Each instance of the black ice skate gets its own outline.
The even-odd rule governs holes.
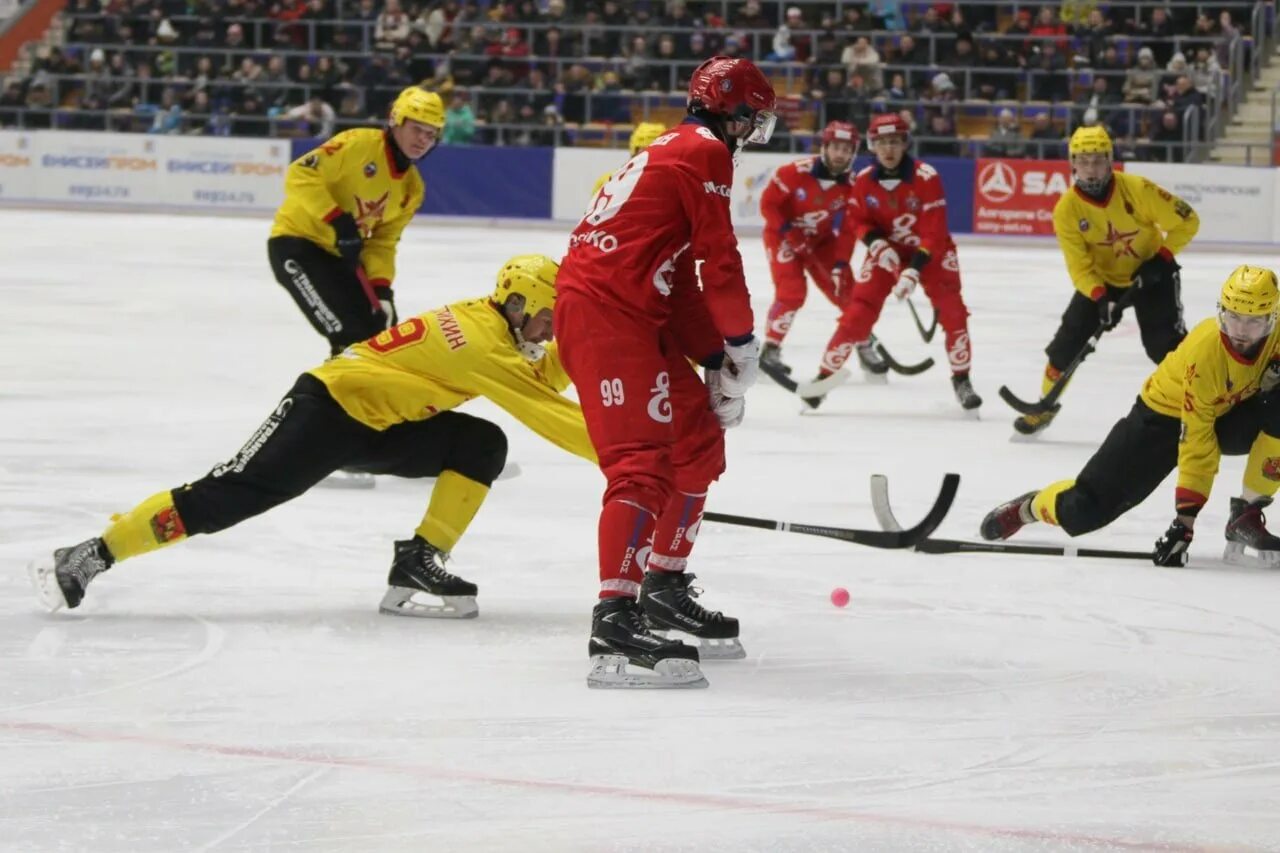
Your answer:
[[[1024,526],[1037,520],[1032,511],[1031,504],[1038,492],[1031,491],[998,506],[986,515],[981,523],[980,532],[983,539],[990,541],[1008,539]]]
[[[702,591],[690,584],[696,575],[679,572],[648,571],[644,576],[639,601],[647,625],[654,633],[668,637],[675,632],[697,638],[700,660],[742,659],[746,656],[739,639],[739,621],[718,611],[709,611],[694,600]]]
[[[1229,519],[1225,529],[1226,546],[1224,552],[1224,561],[1235,564],[1258,564],[1271,567],[1280,566],[1280,540],[1266,529],[1263,509],[1272,503],[1272,497],[1262,497],[1250,503],[1241,498],[1231,498]],[[1253,549],[1256,553],[1250,555],[1245,548]]]
[[[953,374],[951,378],[955,395],[963,410],[977,416],[977,410],[982,404],[982,398],[977,394],[972,385],[968,373]]]
[[[771,366],[781,373],[789,376],[792,372],[792,368],[781,360],[780,349],[780,345],[770,342],[766,342],[763,346],[760,355],[760,360],[763,365],[767,366]]]
[[[873,336],[866,341],[855,345],[855,352],[860,366],[864,372],[867,382],[875,384],[885,384],[890,367],[876,347],[877,339]]]
[[[380,611],[388,614],[430,618],[474,618],[479,614],[475,599],[477,586],[446,571],[444,565],[449,556],[420,537],[416,536],[412,539],[395,542],[395,555],[388,579],[389,586],[380,604]]]
[[[1044,413],[1022,415],[1014,420],[1013,425],[1016,432],[1023,436],[1033,436],[1041,432],[1049,426],[1059,411],[1055,409]]]
[[[589,649],[592,665],[586,682],[590,688],[696,688],[707,687],[708,683],[700,670],[698,649],[681,642],[657,636],[648,630],[636,601],[628,597],[615,597],[602,600],[594,607]]]
[[[29,567],[29,574],[36,592],[41,601],[51,613],[62,608],[74,609],[81,603],[88,585],[93,578],[109,569],[115,563],[102,538],[94,538],[69,548],[56,549],[51,555],[32,562]]]

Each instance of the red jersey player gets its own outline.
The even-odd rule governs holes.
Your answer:
[[[941,181],[934,167],[907,155],[908,126],[897,114],[882,114],[873,119],[868,130],[868,144],[877,162],[860,171],[855,179],[845,227],[861,234],[869,249],[836,330],[824,354],[819,377],[829,375],[841,367],[855,346],[867,341],[889,293],[902,300],[921,286],[937,313],[943,330],[956,398],[965,410],[975,410],[982,404],[969,379],[971,348],[967,323],[968,311],[961,294],[961,281],[955,245],[946,225],[945,200]],[[822,398],[811,398],[810,405],[817,406]]]
[[[792,371],[781,360],[781,345],[807,295],[806,275],[833,304],[841,307],[854,287],[850,263],[856,237],[853,232],[842,227],[853,184],[850,173],[858,143],[858,130],[851,124],[834,120],[822,131],[820,156],[802,159],[779,167],[761,195],[760,210],[765,222],[763,238],[775,289],[775,299],[769,310],[761,362],[775,364],[786,374]]]
[[[686,687],[707,685],[698,665],[700,648],[704,657],[742,657],[737,620],[704,609],[692,600],[685,568],[701,518],[707,487],[725,470],[723,429],[740,423],[746,390],[756,380],[759,350],[742,265],[729,214],[734,152],[741,143],[766,143],[773,131],[775,96],[770,83],[751,61],[718,56],[701,63],[690,81],[687,119],[636,155],[597,192],[586,215],[574,230],[558,278],[554,332],[565,368],[576,385],[590,437],[607,480],[598,530],[600,599],[592,614],[590,687]],[[653,634],[652,630],[680,630],[700,639],[698,648]],[[706,367],[705,384],[690,364],[690,359]],[[695,261],[701,261],[701,290],[695,272]]]

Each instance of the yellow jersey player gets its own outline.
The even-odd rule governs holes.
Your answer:
[[[646,148],[655,140],[667,132],[667,127],[659,123],[649,122],[642,122],[635,127],[629,140],[630,156],[633,157]],[[607,172],[598,178],[591,192],[591,198],[595,198],[601,188],[612,176],[614,172]]]
[[[290,164],[285,181],[285,199],[277,211],[267,247],[275,278],[289,293],[317,331],[328,339],[332,355],[397,323],[392,287],[396,269],[396,248],[402,232],[422,203],[425,185],[414,163],[434,148],[446,118],[440,95],[410,86],[394,100],[386,129],[358,128],[341,132]]]
[[[381,611],[394,614],[454,618],[476,616],[476,586],[446,571],[444,563],[485,499],[506,458],[507,440],[500,426],[453,410],[474,397],[485,397],[558,446],[593,462],[596,458],[578,405],[560,393],[570,384],[551,339],[557,264],[543,255],[513,257],[502,268],[492,297],[454,303],[410,318],[303,374],[236,455],[193,483],[157,493],[114,520],[102,535],[34,561],[29,569],[39,597],[50,610],[78,607],[90,581],[116,563],[199,534],[215,533],[297,497],[340,466],[410,478],[437,477],[425,515],[411,537],[397,542]]]
[[[1104,442],[1074,480],[1061,481],[1003,504],[987,515],[980,530],[985,539],[1005,539],[1036,519],[1058,525],[1073,537],[1103,527],[1145,499],[1176,468],[1175,519],[1154,547],[1153,560],[1158,565],[1184,565],[1198,513],[1209,497],[1221,455],[1248,455],[1241,498],[1232,498],[1226,532],[1228,560],[1241,556],[1245,547],[1255,550],[1260,561],[1280,565],[1280,540],[1267,531],[1262,513],[1280,486],[1280,380],[1280,334],[1276,322],[1280,295],[1274,271],[1242,265],[1231,274],[1221,290],[1217,317],[1201,321],[1146,381],[1131,411],[1114,426]]]
[[[1143,346],[1150,359],[1157,364],[1187,335],[1180,298],[1180,268],[1175,257],[1196,235],[1200,221],[1191,206],[1146,178],[1112,170],[1113,142],[1102,127],[1081,127],[1073,133],[1068,148],[1075,184],[1059,198],[1053,213],[1054,227],[1075,291],[1053,338],[1045,350],[1048,360],[1042,379],[1042,395],[1046,395],[1096,332],[1116,327],[1126,304],[1132,305],[1139,324]],[[1021,416],[1014,421],[1016,431],[1030,436],[1048,427],[1057,411]]]

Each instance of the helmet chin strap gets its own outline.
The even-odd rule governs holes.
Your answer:
[[[545,347],[541,344],[528,341],[524,338],[521,328],[512,325],[511,330],[517,346],[517,348],[523,357],[530,362],[536,362],[542,359],[545,354]],[[526,314],[525,323],[528,319]]]

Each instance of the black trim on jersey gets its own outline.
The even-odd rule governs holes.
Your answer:
[[[877,160],[873,167],[873,176],[877,181],[888,180],[899,180],[906,183],[913,183],[915,172],[915,160],[909,155],[905,155],[897,168],[892,170],[887,169]]]

